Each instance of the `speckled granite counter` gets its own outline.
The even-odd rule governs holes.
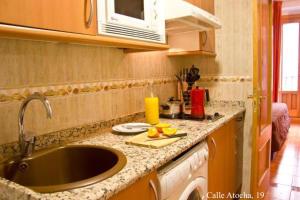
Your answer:
[[[87,144],[100,145],[112,147],[121,151],[127,156],[127,164],[119,173],[101,182],[85,187],[57,193],[43,194],[37,193],[27,188],[6,180],[0,178],[0,199],[11,199],[15,200],[20,199],[46,199],[68,199],[72,200],[85,199],[96,200],[103,199],[107,199],[118,192],[134,183],[135,181],[151,172],[153,170],[162,166],[175,157],[203,140],[212,132],[237,115],[245,111],[244,107],[240,106],[240,104],[233,104],[233,105],[223,102],[206,108],[206,113],[211,113],[218,112],[224,115],[224,117],[214,122],[203,121],[171,120],[162,119],[161,121],[173,124],[174,128],[175,126],[188,133],[187,137],[176,142],[168,146],[158,149],[154,149],[124,144],[125,142],[130,136],[121,136],[110,133],[103,133],[98,136],[75,143],[78,144]]]

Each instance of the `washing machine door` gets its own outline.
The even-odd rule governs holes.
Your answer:
[[[180,196],[179,200],[206,200],[206,196],[207,190],[206,192],[207,184],[206,179],[199,177],[195,179],[189,184],[188,185]]]

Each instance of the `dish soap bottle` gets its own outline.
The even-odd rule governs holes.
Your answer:
[[[146,122],[152,125],[158,124],[159,122],[159,99],[153,95],[153,87],[152,89],[153,83],[150,83],[150,97],[146,97],[145,100],[145,110]]]

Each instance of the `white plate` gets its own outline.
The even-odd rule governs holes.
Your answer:
[[[127,123],[125,124],[120,124],[112,127],[112,130],[118,133],[124,134],[128,135],[135,134],[147,131],[150,126],[151,128],[151,125],[146,123]]]

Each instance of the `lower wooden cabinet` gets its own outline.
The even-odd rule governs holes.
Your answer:
[[[233,119],[217,130],[213,133],[209,135],[207,140],[209,148],[208,175],[208,190],[210,199],[220,199],[220,196],[216,194],[223,194],[225,195],[224,199],[232,199],[229,194],[239,193],[240,188],[242,183],[241,179],[242,173],[242,147],[240,144],[243,142],[241,136],[242,133],[240,125],[242,121],[236,120],[241,118],[240,117]]]
[[[234,122],[235,130],[235,140],[236,152],[235,156],[236,162],[236,176],[235,178],[236,190],[239,194],[241,191],[242,186],[243,168],[243,136],[244,130],[243,132],[244,126],[244,116],[245,115],[241,114],[235,118],[235,124]]]
[[[225,177],[226,183],[225,182],[226,187],[226,192],[235,193],[236,191],[236,180],[237,172],[236,174],[237,166],[237,161],[236,156],[237,152],[236,145],[236,137],[235,124],[235,120],[231,120],[225,127],[226,132],[224,134],[226,135],[224,135],[226,139],[226,156],[225,154],[226,162],[226,179]]]
[[[156,170],[148,175],[139,180],[124,190],[112,197],[110,200],[142,200],[140,199],[147,200],[157,200],[158,198],[158,189],[159,187],[157,175]]]
[[[219,197],[215,197],[215,195],[219,193],[223,195],[226,191],[226,183],[225,185],[226,179],[225,181],[227,174],[226,169],[227,169],[226,165],[228,165],[227,162],[228,164],[226,157],[227,152],[226,147],[226,141],[224,135],[226,133],[225,128],[224,126],[213,133],[209,135],[207,141],[209,149],[208,171],[208,193],[209,191],[208,197],[211,199],[219,199]]]

